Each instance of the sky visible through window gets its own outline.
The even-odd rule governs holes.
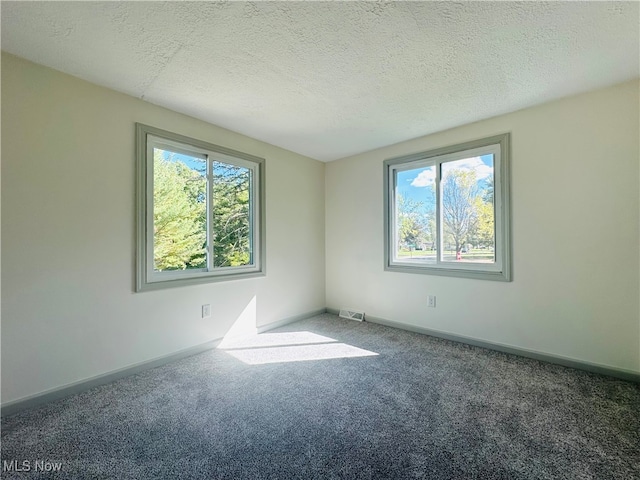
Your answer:
[[[432,205],[435,211],[435,193],[433,189],[435,182],[435,169],[432,167],[424,167],[422,168],[403,171],[399,171],[397,175],[397,193],[407,200],[422,202],[426,205]],[[479,157],[474,157],[453,162],[456,168],[461,170],[474,171],[478,182],[478,188],[481,190],[486,190],[493,175],[493,154],[489,154]]]
[[[199,158],[166,150],[162,150],[162,155],[165,161],[176,163],[180,162],[189,168],[197,172],[204,177],[206,174],[206,162]],[[215,161],[213,164],[213,171],[214,177],[227,175],[228,165],[222,162]]]
[[[206,175],[206,162],[199,158],[166,150],[161,150],[162,155],[164,160],[172,162],[181,162],[191,169],[198,172],[202,175]]]

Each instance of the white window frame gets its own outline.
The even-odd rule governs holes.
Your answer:
[[[449,276],[501,281],[511,281],[510,200],[510,134],[507,133],[460,144],[385,160],[384,167],[384,267],[387,271]],[[454,161],[483,155],[494,154],[494,191],[495,263],[477,263],[443,260],[441,248],[444,242],[441,206],[442,192],[441,172],[443,164]],[[437,241],[435,263],[421,262],[397,258],[396,251],[398,230],[396,224],[396,180],[398,172],[431,166],[435,166],[436,210],[436,219]]]
[[[137,232],[136,291],[142,291],[220,281],[265,276],[265,190],[264,186],[265,172],[265,163],[264,159],[146,125],[136,123],[137,182]],[[153,203],[154,183],[154,147],[206,160],[207,196],[207,266],[200,269],[158,271],[154,269]],[[210,195],[213,178],[213,165],[215,161],[249,169],[251,173],[250,192],[250,230],[251,264],[242,266],[214,267],[212,233],[209,226],[213,224],[212,196]]]

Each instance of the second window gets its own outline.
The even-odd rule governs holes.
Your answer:
[[[385,161],[386,214],[385,257],[386,268],[390,270],[502,280],[510,280],[509,250],[508,153],[509,134],[499,136],[441,149],[392,159]]]

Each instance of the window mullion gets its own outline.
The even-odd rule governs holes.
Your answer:
[[[250,250],[249,261],[250,264],[255,265],[256,253],[254,249],[255,243],[255,230],[254,228],[256,215],[255,214],[255,210],[258,200],[255,194],[255,168],[253,167],[249,169],[249,252]]]
[[[210,155],[207,155],[207,199],[206,197],[207,205],[206,238],[207,238],[207,270],[212,271],[215,265],[214,258],[214,249],[213,214],[214,207],[213,190],[214,186],[213,167],[213,162]]]
[[[389,258],[393,261],[397,260],[396,256],[398,241],[398,229],[399,229],[396,205],[397,171],[396,169],[390,167],[389,179],[390,181],[388,186],[387,184],[389,199],[389,209],[388,213],[391,220],[392,227],[390,232],[391,240],[389,247]]]
[[[437,237],[436,244],[436,265],[440,265],[443,252],[443,239],[444,237],[441,218],[442,211],[441,204],[441,162],[436,162],[435,164],[436,176],[435,181],[436,203],[436,232]]]
[[[154,232],[154,193],[153,188],[146,189],[146,210],[145,214],[146,230],[146,271],[148,276],[152,275],[154,271],[154,235],[150,232]],[[146,145],[146,164],[145,168],[146,172],[146,185],[154,186],[154,142],[149,138],[147,138]]]

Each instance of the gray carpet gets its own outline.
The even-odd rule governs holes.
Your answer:
[[[344,320],[332,315],[323,315],[266,333],[250,345],[214,350],[145,372],[36,409],[2,419],[2,461],[29,461],[30,472],[4,472],[2,478],[139,479],[335,479],[640,479],[640,385],[368,323]],[[61,462],[61,473],[35,471],[36,461]]]

